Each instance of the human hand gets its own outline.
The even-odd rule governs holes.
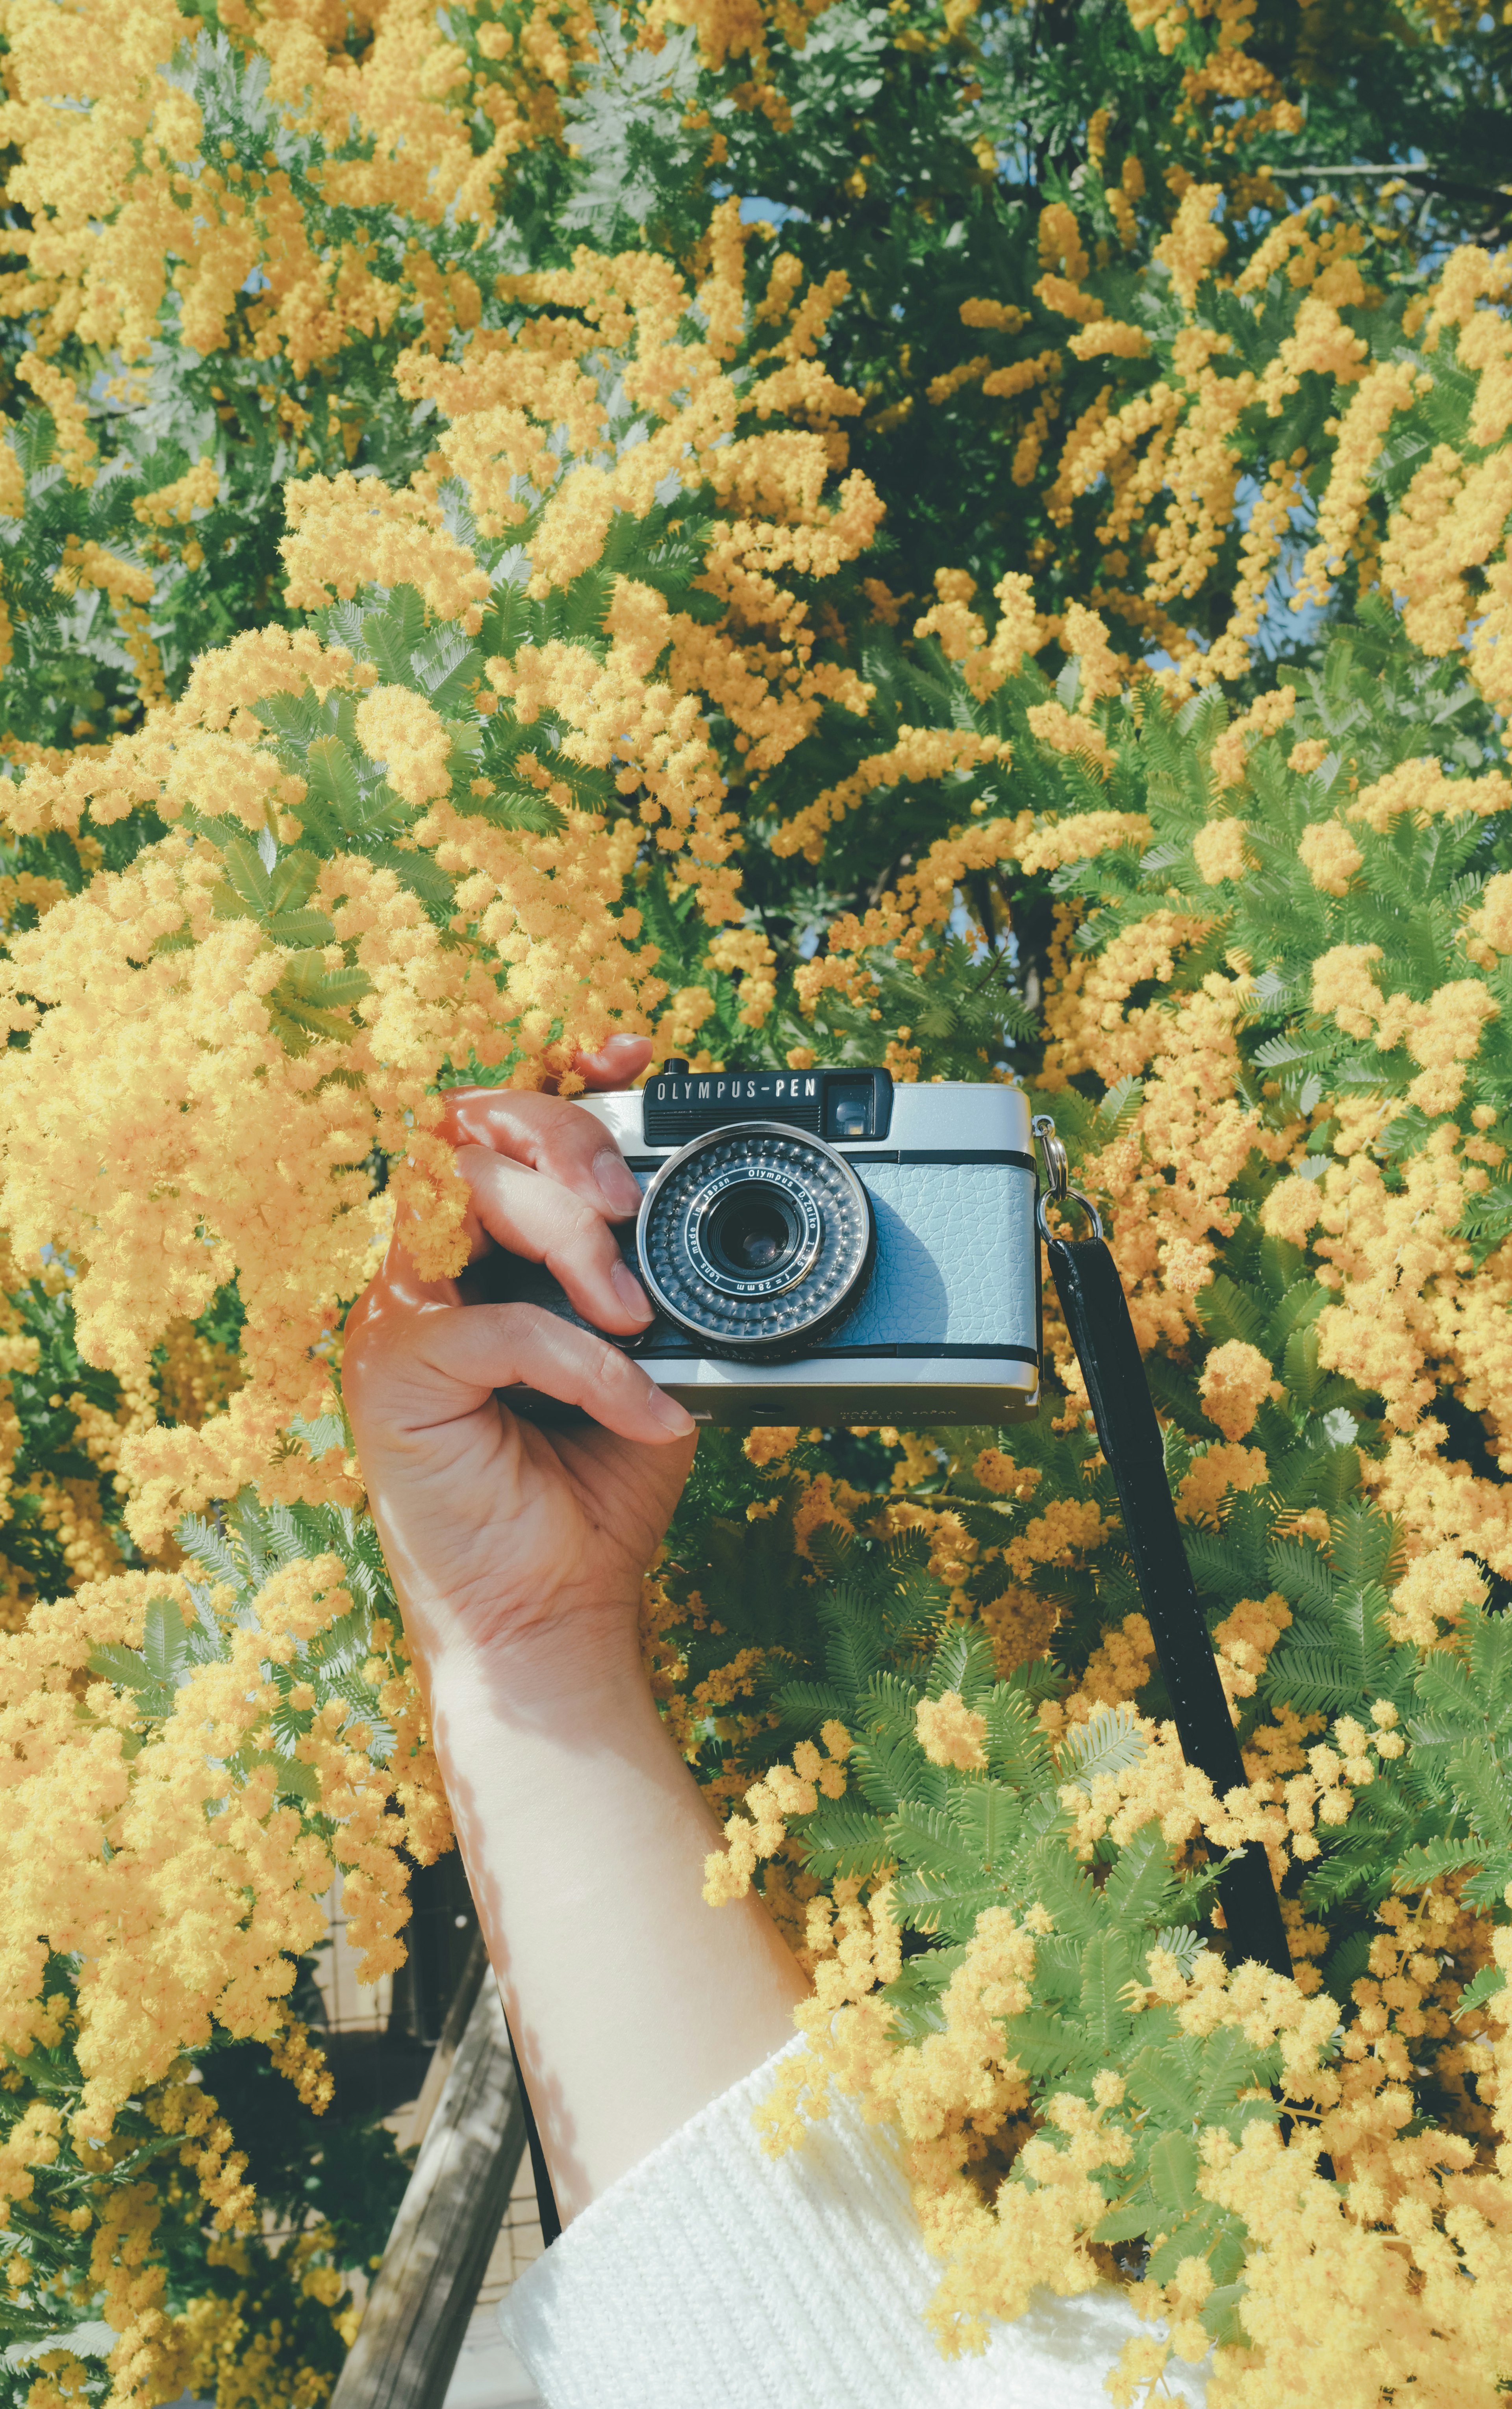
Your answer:
[[[620,1350],[533,1305],[463,1304],[456,1281],[420,1278],[399,1226],[381,1270],[348,1318],[342,1386],[372,1507],[411,1636],[421,1650],[563,1649],[580,1667],[586,1656],[620,1655],[635,1631],[641,1575],[655,1554],[692,1460],[694,1422]],[[471,1195],[466,1226],[473,1262],[496,1243],[551,1270],[578,1312],[602,1329],[630,1334],[650,1321],[651,1305],[619,1254],[612,1226],[638,1210],[641,1191],[600,1122],[556,1097],[506,1090],[453,1090],[443,1125]],[[516,1382],[584,1408],[592,1421],[543,1430],[514,1416],[494,1392]],[[646,1041],[621,1037],[578,1065],[592,1089],[627,1085],[650,1057]]]

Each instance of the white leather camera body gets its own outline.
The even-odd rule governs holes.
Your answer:
[[[705,1073],[670,1060],[639,1089],[576,1098],[613,1136],[643,1190],[639,1218],[620,1230],[622,1248],[657,1310],[649,1330],[632,1340],[602,1332],[699,1421],[741,1426],[814,1422],[914,1427],[1002,1422],[1032,1414],[1039,1401],[1040,1307],[1035,1169],[1026,1099],[1016,1088],[994,1084],[896,1085],[886,1070],[816,1067],[810,1070]],[[532,1302],[584,1327],[545,1268],[497,1252],[466,1277],[470,1297]],[[511,1407],[541,1421],[574,1419],[570,1410],[530,1391],[501,1392]]]

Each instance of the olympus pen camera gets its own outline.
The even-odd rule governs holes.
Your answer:
[[[1038,1404],[1040,1334],[1036,1185],[1027,1104],[1018,1089],[994,1085],[895,1086],[888,1071],[842,1069],[703,1073],[670,1060],[642,1089],[576,1098],[613,1136],[643,1190],[638,1219],[620,1228],[621,1246],[656,1312],[649,1330],[633,1339],[602,1333],[700,1421],[742,1426],[811,1421],[908,1425],[1000,1422],[1027,1416]],[[470,1297],[535,1303],[583,1326],[545,1268],[496,1253],[466,1277]],[[522,1388],[502,1392],[511,1407],[540,1421],[576,1418],[572,1410]]]

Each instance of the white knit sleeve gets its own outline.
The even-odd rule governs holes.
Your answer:
[[[1010,2326],[997,2325],[986,2357],[945,2361],[921,2316],[940,2272],[924,2251],[894,2144],[849,2102],[832,2096],[828,2118],[809,2125],[802,2147],[773,2162],[762,2150],[751,2115],[773,2080],[775,2057],[706,2108],[583,2213],[506,2296],[499,2320],[550,2409],[1110,2409],[1102,2379],[1131,2332],[1149,2331],[1111,2286],[1070,2301],[1041,2291],[1029,2313]],[[1166,2369],[1165,2391],[1192,2404],[1205,2400],[1206,2372],[1174,2361]]]

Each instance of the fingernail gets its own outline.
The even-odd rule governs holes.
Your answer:
[[[696,1427],[693,1420],[678,1403],[663,1391],[654,1386],[649,1390],[647,1401],[649,1410],[672,1435],[683,1436],[691,1434]]]
[[[616,1218],[626,1218],[639,1211],[641,1201],[641,1189],[619,1153],[607,1147],[595,1157],[593,1164],[594,1176],[607,1203]]]
[[[611,1279],[625,1308],[638,1320],[645,1323],[652,1319],[653,1309],[639,1281],[622,1259],[616,1259],[611,1268]]]

